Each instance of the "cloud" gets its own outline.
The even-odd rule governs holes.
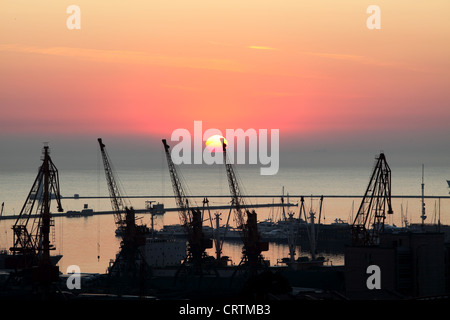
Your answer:
[[[177,90],[193,92],[199,92],[203,91],[203,89],[194,87],[180,85],[162,84],[161,86],[165,88],[175,89]]]
[[[330,59],[337,60],[342,60],[362,64],[373,65],[381,67],[393,68],[407,70],[417,72],[423,72],[427,73],[431,70],[411,66],[405,64],[401,62],[385,61],[374,59],[370,57],[358,55],[347,54],[335,53],[313,52],[301,52],[301,54],[308,55]]]
[[[235,47],[235,45],[227,43],[214,41],[209,41],[209,44],[217,46]]]
[[[278,50],[278,49],[270,47],[264,46],[249,46],[246,48],[261,50]]]
[[[164,66],[169,67],[192,68],[231,71],[239,72],[243,71],[243,67],[234,60],[228,59],[202,58],[171,56],[159,56],[151,55],[146,52],[140,51],[112,50],[67,47],[47,47],[27,46],[15,44],[4,44],[0,46],[0,52],[9,52],[34,54],[51,55],[97,61],[108,63],[127,63]]]
[[[243,48],[261,50],[279,50],[279,49],[267,46],[263,46],[251,45],[245,46],[245,47],[234,44],[227,43],[215,41],[210,41],[209,44],[217,46],[231,47],[240,48],[242,49]]]

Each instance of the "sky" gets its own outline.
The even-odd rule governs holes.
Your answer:
[[[138,165],[139,154],[145,159],[141,166],[155,161],[160,166],[161,138],[170,139],[173,131],[181,127],[193,132],[194,121],[202,121],[204,129],[277,129],[280,133],[280,163],[293,165],[371,164],[375,155],[383,150],[395,163],[450,165],[450,40],[450,2],[446,0],[417,1],[347,0],[213,1],[209,0],[95,1],[35,1],[3,0],[0,4],[0,141],[2,170],[14,170],[40,152],[43,142],[49,142],[55,153],[64,159],[64,167],[79,166],[96,156],[97,137],[103,137],[107,146],[109,141],[125,161]],[[366,10],[371,5],[378,5],[380,29],[369,29],[366,23],[373,13]],[[80,7],[79,29],[68,29],[67,21],[75,22],[72,11],[66,12],[71,4]]]

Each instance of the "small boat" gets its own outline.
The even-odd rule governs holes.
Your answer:
[[[94,213],[93,209],[89,209],[88,206],[88,204],[84,204],[84,209],[80,211],[67,211],[66,213],[66,217],[83,217],[92,216]]]
[[[152,233],[151,229],[147,226],[143,224],[141,225],[136,225],[136,230],[137,228],[138,233],[143,234],[149,235]],[[123,226],[119,226],[115,231],[115,235],[118,237],[125,235],[125,230],[127,229]]]

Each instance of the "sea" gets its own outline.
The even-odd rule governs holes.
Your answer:
[[[298,217],[300,200],[303,196],[306,209],[319,210],[320,196],[324,196],[321,212],[321,223],[328,224],[338,221],[352,223],[368,185],[372,171],[372,162],[365,167],[302,168],[298,167],[282,167],[276,175],[270,176],[261,175],[258,166],[235,165],[235,169],[239,179],[240,186],[248,204],[279,204],[282,197],[293,206],[288,209]],[[119,251],[120,240],[115,234],[114,215],[94,215],[80,218],[54,217],[55,225],[52,234],[52,239],[55,249],[52,254],[61,254],[62,258],[58,264],[61,272],[66,273],[69,266],[77,265],[83,273],[104,273]],[[144,209],[150,202],[163,204],[167,208],[176,208],[173,190],[166,163],[158,167],[133,169],[115,168],[115,174],[123,195],[135,209]],[[80,211],[86,206],[96,211],[112,211],[103,167],[99,165],[96,169],[59,170],[59,179],[64,212],[71,210]],[[394,214],[388,216],[386,223],[390,225],[403,226],[404,222],[421,223],[422,166],[392,168],[392,202]],[[187,195],[194,196],[193,203],[202,206],[204,197],[208,198],[210,206],[229,205],[231,200],[224,166],[217,165],[207,166],[182,165],[177,168]],[[446,180],[450,178],[450,167],[425,167],[424,188],[427,223],[450,224],[450,207],[449,190]],[[0,203],[4,204],[2,216],[17,216],[21,211],[38,171],[37,166],[35,171],[0,171]],[[280,258],[288,257],[289,250],[286,243],[269,243],[269,251],[264,252],[264,258],[274,266]],[[15,222],[13,218],[0,220],[0,249],[9,249],[13,241],[12,227]],[[234,264],[239,264],[242,254],[242,244],[235,242],[224,242],[223,255],[229,256]],[[154,217],[154,229],[159,230],[165,226],[179,223],[178,213],[173,211]],[[258,221],[284,219],[280,207],[257,208]],[[331,265],[340,265],[344,263],[343,253],[322,251],[318,243],[319,254],[325,257]],[[151,214],[138,214],[138,224],[151,225]],[[213,211],[221,214],[221,225],[225,224],[229,209]],[[297,251],[300,256],[310,254],[299,247]],[[51,205],[51,211],[57,213],[54,199]],[[207,252],[214,256],[214,247]],[[79,195],[80,199],[73,199],[74,195]],[[205,225],[210,225],[210,221],[205,221]]]

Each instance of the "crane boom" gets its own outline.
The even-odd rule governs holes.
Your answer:
[[[164,147],[176,202],[178,207],[180,223],[184,227],[188,240],[188,253],[185,262],[192,262],[194,269],[201,272],[203,261],[206,255],[205,250],[207,248],[212,248],[212,240],[204,238],[202,214],[199,210],[190,207],[189,201],[185,194],[183,185],[172,159],[166,139],[162,140]]]
[[[226,169],[232,202],[232,206],[234,206],[235,215],[235,219],[237,226],[241,231],[241,236],[244,244],[242,260],[248,264],[251,273],[254,273],[262,260],[261,251],[268,251],[268,243],[261,241],[257,226],[257,215],[255,211],[248,210],[240,189],[239,182],[234,171],[233,167],[228,159],[226,149],[227,145],[224,140],[224,138],[221,138],[223,149],[223,156]]]
[[[115,222],[122,238],[121,245],[121,249],[119,254],[113,265],[109,269],[109,275],[122,276],[135,280],[138,276],[142,279],[146,276],[142,273],[148,266],[139,247],[145,246],[146,232],[145,226],[136,226],[136,216],[133,207],[127,205],[122,197],[119,185],[117,184],[112,166],[104,144],[101,138],[98,139],[103,160],[105,174],[110,195],[110,200],[114,214]]]
[[[246,204],[244,198],[243,198],[240,190],[238,181],[233,168],[227,159],[226,150],[226,145],[223,141],[224,163],[225,163],[228,180],[229,187],[232,200],[232,204],[235,209],[235,219],[237,223],[238,227],[245,230],[244,226],[245,224],[245,210]]]
[[[391,202],[391,170],[386,160],[384,153],[380,153],[380,155],[376,158],[376,162],[367,188],[352,226],[352,241],[354,245],[362,245],[364,246],[377,244],[380,232],[384,231],[384,222],[386,214],[393,214]]]
[[[118,185],[116,181],[110,160],[104,144],[101,138],[97,138],[99,143],[103,161],[105,174],[110,195],[110,199],[112,207],[114,213],[115,223],[119,226],[123,226],[125,219],[123,215],[128,209],[124,202]]]
[[[191,221],[189,214],[190,208],[189,201],[185,194],[183,186],[181,180],[180,180],[175,166],[172,159],[166,139],[162,140],[165,150],[165,152],[169,170],[176,202],[178,207],[180,221],[183,226],[187,229]]]

